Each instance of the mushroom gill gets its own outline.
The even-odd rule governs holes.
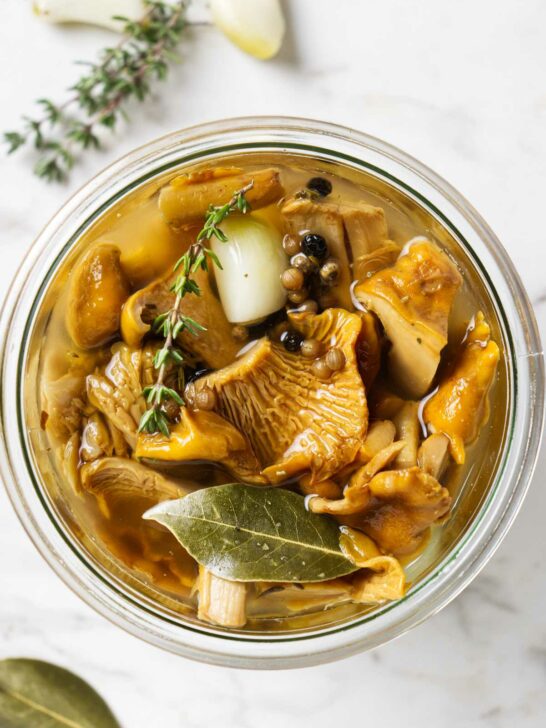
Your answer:
[[[358,371],[355,348],[362,324],[359,316],[340,309],[329,309],[320,315],[296,314],[290,317],[292,326],[305,337],[317,339],[324,347],[335,346],[344,353],[346,362],[344,368],[332,374],[329,380],[323,381],[313,373],[312,362],[298,354],[287,352],[282,345],[262,338],[245,354],[228,367],[199,379],[190,386],[197,392],[205,388],[211,388],[216,394],[216,411],[246,436],[261,465],[262,473],[269,482],[278,483],[309,470],[313,482],[326,479],[345,465],[353,461],[366,434],[368,418],[364,385]]]

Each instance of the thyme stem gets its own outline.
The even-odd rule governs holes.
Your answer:
[[[179,0],[173,3],[160,0],[145,0],[147,10],[137,22],[121,18],[125,23],[123,37],[116,46],[104,50],[98,62],[89,64],[89,70],[70,90],[76,92],[59,105],[46,98],[37,100],[45,111],[40,118],[24,117],[24,127],[19,131],[4,132],[4,141],[8,146],[8,153],[13,153],[24,145],[32,144],[39,154],[34,170],[37,175],[48,180],[62,181],[76,161],[75,147],[85,150],[91,147],[98,148],[102,145],[97,132],[101,126],[113,130],[121,114],[125,115],[123,105],[131,96],[142,102],[150,91],[149,80],[154,77],[161,81],[168,73],[168,61],[175,60],[174,50],[179,42],[186,25],[187,0]],[[77,104],[80,113],[66,113]]]
[[[169,362],[180,368],[184,364],[183,352],[174,345],[179,334],[185,330],[196,336],[206,330],[201,324],[181,312],[181,300],[188,294],[200,295],[201,291],[193,276],[199,269],[208,272],[209,259],[217,267],[222,268],[220,262],[212,250],[203,243],[214,237],[225,243],[228,238],[219,226],[230,214],[237,211],[245,215],[250,209],[246,196],[255,183],[251,181],[247,185],[235,192],[229,202],[221,206],[211,206],[206,215],[203,227],[188,250],[175,264],[174,271],[181,270],[170,289],[176,294],[172,308],[155,318],[152,329],[163,334],[165,338],[162,348],[157,351],[154,358],[154,365],[158,372],[156,383],[143,389],[143,394],[150,407],[142,416],[139,426],[139,432],[143,431],[153,434],[159,432],[169,437],[169,421],[162,406],[167,400],[172,400],[183,407],[185,403],[179,392],[165,385]]]

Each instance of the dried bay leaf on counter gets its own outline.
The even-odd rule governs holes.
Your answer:
[[[335,578],[352,572],[359,568],[341,551],[339,525],[330,517],[311,513],[306,510],[304,497],[280,488],[258,487],[235,483],[202,489],[183,498],[158,504],[144,514],[144,518],[157,521],[167,527],[195,560],[219,577],[237,581],[315,582]]]
[[[0,660],[0,727],[8,728],[120,728],[119,724],[105,702],[95,690],[79,677],[65,669],[49,663],[38,660],[20,658]]]

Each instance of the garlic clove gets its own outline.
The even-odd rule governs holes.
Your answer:
[[[282,247],[282,236],[279,230],[260,218],[248,214],[243,216],[231,216],[221,223],[221,228],[228,238],[227,242],[222,242],[214,238],[211,242],[212,249],[220,261],[222,268],[214,271],[221,302],[228,321],[238,324],[250,324],[261,320],[283,307],[286,301],[286,292],[281,283],[280,277],[289,263]]]
[[[119,31],[123,28],[123,21],[114,20],[113,16],[123,16],[135,21],[145,13],[145,5],[143,0],[34,0],[33,5],[34,12],[39,16],[51,22],[58,23],[83,23],[96,25]]]
[[[264,60],[271,58],[277,54],[281,46],[285,31],[285,21],[279,0],[210,0],[210,5],[213,21],[231,41],[244,51],[257,58]]]

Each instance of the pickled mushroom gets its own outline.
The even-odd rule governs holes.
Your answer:
[[[351,596],[354,601],[363,604],[379,604],[401,598],[405,592],[405,575],[402,567],[395,557],[382,554],[374,542],[366,535],[354,529],[344,526],[340,540],[340,544],[345,553],[363,570],[350,577],[352,590]]]
[[[401,555],[413,552],[419,547],[425,531],[435,522],[448,512],[451,504],[451,498],[448,491],[432,476],[421,471],[419,466],[407,469],[379,472],[368,484],[371,497],[370,504],[364,513],[358,516],[358,525],[384,552]]]
[[[497,344],[491,340],[489,327],[482,312],[478,312],[474,320],[469,327],[459,355],[446,379],[441,381],[438,391],[429,399],[424,408],[424,420],[432,433],[443,433],[449,438],[451,454],[457,464],[463,464],[465,460],[465,446],[476,438],[481,427],[488,420],[488,393],[494,378],[500,354]]]
[[[370,278],[359,283],[354,290],[355,297],[367,308],[377,314],[391,343],[389,358],[390,372],[397,383],[410,397],[417,398],[422,397],[430,387],[439,365],[441,352],[447,343],[448,320],[453,301],[462,281],[460,274],[450,259],[429,241],[420,241],[411,245],[398,259],[394,266],[380,271]]]
[[[442,477],[449,461],[449,448],[450,442],[447,436],[442,433],[434,433],[425,439],[420,446],[417,455],[417,461],[420,468],[427,473],[438,479]]]
[[[268,613],[266,609],[260,605],[259,599],[263,597],[270,610],[276,606],[293,612],[297,612],[335,604],[350,601],[352,589],[351,583],[343,578],[318,582],[301,583],[275,583],[265,582],[257,583],[256,587],[258,599],[256,611]]]
[[[353,265],[353,276],[355,280],[365,280],[375,274],[379,271],[394,264],[399,256],[401,251],[400,246],[394,242],[386,239],[382,245],[373,249],[369,252],[364,253],[355,258]]]
[[[197,587],[199,596],[198,607],[198,618],[214,624],[227,627],[243,627],[246,622],[246,602],[248,586],[246,583],[227,580],[213,574],[206,568],[199,566],[199,577]]]
[[[257,209],[277,201],[285,194],[280,180],[278,170],[273,168],[263,169],[252,172],[243,172],[237,168],[217,168],[176,177],[161,190],[159,197],[159,207],[167,223],[180,227],[193,224],[201,224],[210,206],[227,204],[235,192],[243,188],[252,181],[254,185],[245,196],[252,209]]]
[[[387,224],[383,208],[374,206],[365,203],[340,205],[340,213],[342,217],[345,230],[351,249],[352,258],[354,262],[362,256],[369,254],[382,245],[388,236]]]
[[[361,331],[356,344],[356,351],[359,370],[367,390],[369,390],[373,385],[381,367],[382,345],[378,324],[375,315],[368,312],[359,313],[362,323]]]
[[[346,366],[325,382],[313,373],[312,362],[300,355],[287,352],[283,346],[266,339],[261,340],[229,367],[201,378],[194,383],[196,393],[205,386],[215,391],[217,398],[216,411],[245,434],[263,469],[262,473],[270,483],[278,483],[309,470],[314,481],[324,480],[354,459],[367,430],[367,407],[364,387],[357,369],[355,347],[362,323],[359,316],[340,309],[329,309],[320,315],[298,314],[289,316],[292,326],[306,338],[313,338],[326,345],[334,341],[345,356]]]
[[[419,444],[420,434],[420,424],[418,418],[419,402],[408,401],[404,403],[400,409],[393,418],[393,422],[396,427],[396,438],[404,443],[404,447],[399,453],[394,463],[395,468],[399,469],[412,467],[417,465],[417,452]]]
[[[358,453],[357,460],[362,463],[366,463],[369,461],[382,450],[389,446],[393,442],[396,435],[396,426],[389,420],[371,422],[365,439],[362,444]]]
[[[43,411],[47,414],[46,429],[55,442],[66,441],[74,432],[78,432],[81,426],[83,415],[86,409],[86,395],[85,372],[78,371],[70,371],[58,378],[48,382],[43,393]]]
[[[107,420],[98,412],[93,412],[86,420],[85,424],[83,425],[81,443],[79,454],[82,462],[91,462],[102,457],[108,457],[114,455],[121,457],[129,457],[127,444],[119,430]]]
[[[317,496],[310,497],[308,509],[315,513],[343,516],[364,512],[370,504],[371,494],[369,484],[377,473],[391,463],[404,447],[404,442],[396,442],[389,445],[380,451],[367,463],[352,474],[343,492],[343,497],[338,500],[330,500],[329,498]]]
[[[66,312],[66,325],[73,342],[85,350],[103,345],[113,338],[119,331],[122,306],[130,294],[130,287],[120,263],[120,250],[115,246],[107,244],[98,244],[88,251],[72,270]]]
[[[180,498],[188,492],[180,484],[145,466],[133,460],[116,457],[106,457],[84,465],[81,471],[81,479],[83,488],[96,496],[101,504],[101,509],[104,515],[108,516],[113,505],[113,501],[138,498],[152,501],[156,503],[164,500]]]
[[[82,488],[94,497],[102,518],[96,518],[93,533],[93,540],[100,539],[112,554],[131,569],[143,574],[157,586],[167,589],[171,593],[187,596],[194,583],[196,570],[182,550],[173,553],[172,545],[161,530],[142,521],[142,513],[152,506],[162,501],[181,498],[189,492],[189,488],[133,460],[115,457],[107,457],[81,466]]]
[[[112,347],[112,357],[109,363],[101,370],[89,375],[86,380],[87,394],[90,403],[104,415],[123,435],[130,448],[135,448],[138,423],[146,408],[145,401],[142,395],[141,368],[143,353],[141,349],[132,349],[123,344],[119,343]]]
[[[338,206],[327,202],[314,201],[310,199],[297,197],[287,200],[281,210],[289,232],[298,237],[310,232],[320,235],[325,239],[330,255],[335,257],[339,265],[339,272],[336,282],[331,288],[331,294],[334,304],[350,310],[353,308],[351,300],[349,287],[352,279],[349,264],[349,260],[345,243],[345,232]]]
[[[215,369],[220,368],[233,361],[240,347],[231,334],[232,327],[228,321],[221,303],[212,291],[210,274],[204,271],[198,271],[194,277],[201,290],[201,296],[184,296],[180,306],[181,313],[192,318],[207,329],[196,336],[185,330],[180,333],[178,339],[180,346],[191,353],[208,367]],[[167,312],[174,304],[175,294],[170,290],[175,277],[170,273],[130,296],[123,309],[121,320],[121,331],[123,339],[128,346],[137,347],[151,330],[151,324],[158,315]]]
[[[155,434],[139,433],[134,456],[153,461],[183,462],[210,461],[223,466],[237,478],[251,482],[262,483],[266,480],[259,475],[260,465],[244,435],[229,422],[218,414],[201,410],[192,411],[185,407],[181,410],[181,421],[172,426],[169,439],[160,433]]]

